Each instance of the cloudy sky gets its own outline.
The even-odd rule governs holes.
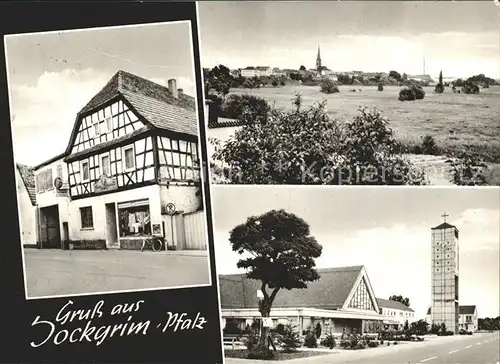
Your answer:
[[[445,77],[462,77],[483,73],[491,77],[500,78],[500,9],[491,1],[450,2],[446,1],[406,2],[402,1],[380,2],[282,2],[199,2],[199,17],[203,67],[212,67],[217,64],[224,64],[232,68],[262,65],[297,69],[301,64],[309,68],[314,68],[318,44],[320,45],[323,64],[335,71],[359,70],[387,72],[392,69],[411,74],[421,74],[423,70],[423,58],[426,58],[426,73],[436,76],[442,69]]]
[[[460,254],[459,291],[461,305],[477,304],[479,317],[500,316],[499,288],[500,190],[496,188],[449,188],[379,188],[247,187],[212,187],[212,197],[214,204],[216,262],[218,274],[238,273],[236,264],[240,256],[232,251],[229,242],[229,232],[240,223],[244,223],[249,216],[262,214],[270,210],[282,208],[302,218],[310,225],[311,233],[323,247],[322,256],[317,259],[317,267],[335,267],[355,265],[365,265],[376,295],[381,298],[387,298],[394,293],[409,297],[417,316],[423,317],[430,303],[431,262],[431,229],[443,221],[442,215],[444,211],[450,216],[446,219],[460,230],[459,250]]]
[[[192,52],[190,22],[107,28],[98,28],[82,31],[72,31],[6,36],[6,49],[15,161],[20,163],[35,165],[63,152],[66,148],[77,112],[97,93],[118,70],[123,70],[165,85],[170,78],[176,78],[178,87],[183,88],[185,93],[195,96],[194,66]]]

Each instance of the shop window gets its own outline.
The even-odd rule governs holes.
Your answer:
[[[82,207],[80,208],[81,226],[82,229],[86,229],[93,228],[93,220],[92,209],[91,205],[86,207]]]
[[[128,204],[118,205],[119,215],[119,228],[121,237],[146,236],[151,235],[151,227],[149,205],[143,204],[138,205],[133,203],[126,203]]]

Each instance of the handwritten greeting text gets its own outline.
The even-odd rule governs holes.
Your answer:
[[[101,319],[105,316],[105,302],[102,300],[96,303],[92,309],[72,309],[74,302],[69,300],[59,311],[53,320],[42,320],[39,315],[33,320],[31,327],[45,328],[45,333],[40,340],[33,341],[29,344],[35,348],[47,344],[60,345],[64,343],[92,342],[99,347],[107,338],[137,335],[147,335],[150,328],[155,326],[163,332],[170,331],[174,332],[186,330],[202,330],[207,321],[199,312],[193,319],[189,317],[187,313],[179,313],[167,312],[165,321],[152,326],[151,320],[143,321],[137,321],[133,319],[133,313],[137,313],[146,301],[140,300],[134,303],[126,303],[114,305],[109,312],[110,316],[126,315],[125,321],[112,325],[95,325],[93,321]],[[76,322],[85,323],[83,327],[76,327],[66,328],[64,326]]]

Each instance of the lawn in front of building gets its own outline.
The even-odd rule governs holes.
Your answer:
[[[308,357],[325,355],[332,354],[328,352],[314,351],[301,351],[303,350],[291,353],[286,353],[282,351],[277,351],[277,357],[273,360],[286,360],[304,358]],[[233,358],[246,359],[248,354],[248,350],[244,349],[224,349],[225,357],[229,358]]]

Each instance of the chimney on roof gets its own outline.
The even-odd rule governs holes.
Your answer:
[[[168,87],[170,92],[176,100],[178,97],[178,91],[176,85],[176,81],[175,79],[171,79],[169,80],[168,81]]]
[[[183,89],[181,88],[179,88],[178,91],[178,93],[183,93]]]

